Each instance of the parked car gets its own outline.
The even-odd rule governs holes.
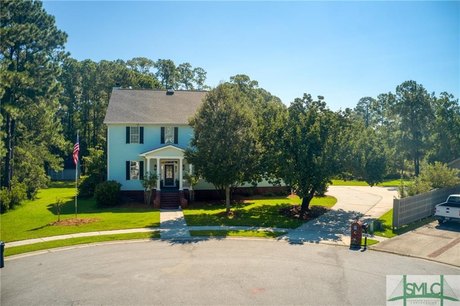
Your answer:
[[[441,203],[436,205],[435,208],[435,216],[438,220],[440,224],[444,223],[444,222],[452,220],[455,221],[460,221],[460,194],[452,194],[447,198],[446,202]]]

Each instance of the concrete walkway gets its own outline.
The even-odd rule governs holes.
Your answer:
[[[184,215],[181,209],[174,210],[160,210],[160,219],[161,239],[168,239],[187,238],[191,238],[185,219]]]

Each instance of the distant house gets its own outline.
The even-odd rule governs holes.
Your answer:
[[[184,158],[184,150],[188,147],[193,134],[193,129],[188,125],[188,121],[195,113],[201,104],[207,92],[203,91],[170,91],[119,89],[115,88],[112,92],[104,122],[107,126],[107,180],[116,180],[122,184],[121,190],[126,194],[142,194],[143,187],[141,181],[147,173],[157,173],[159,178],[156,188],[155,205],[178,207],[180,202],[184,203],[187,192],[190,187],[184,178],[186,173],[193,173],[193,166]],[[194,188],[197,198],[203,198],[217,194],[213,185],[201,180]],[[271,185],[266,183],[258,188],[265,186],[272,191]]]

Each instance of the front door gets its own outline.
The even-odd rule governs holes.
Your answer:
[[[174,185],[174,165],[165,165],[165,172],[164,185],[167,187],[173,187]]]

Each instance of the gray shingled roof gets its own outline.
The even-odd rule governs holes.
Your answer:
[[[149,90],[117,89],[113,88],[104,123],[108,124],[121,123],[165,124],[187,124],[189,118],[193,116],[202,102],[207,92],[203,91],[175,91],[173,95],[167,95],[165,91]]]

